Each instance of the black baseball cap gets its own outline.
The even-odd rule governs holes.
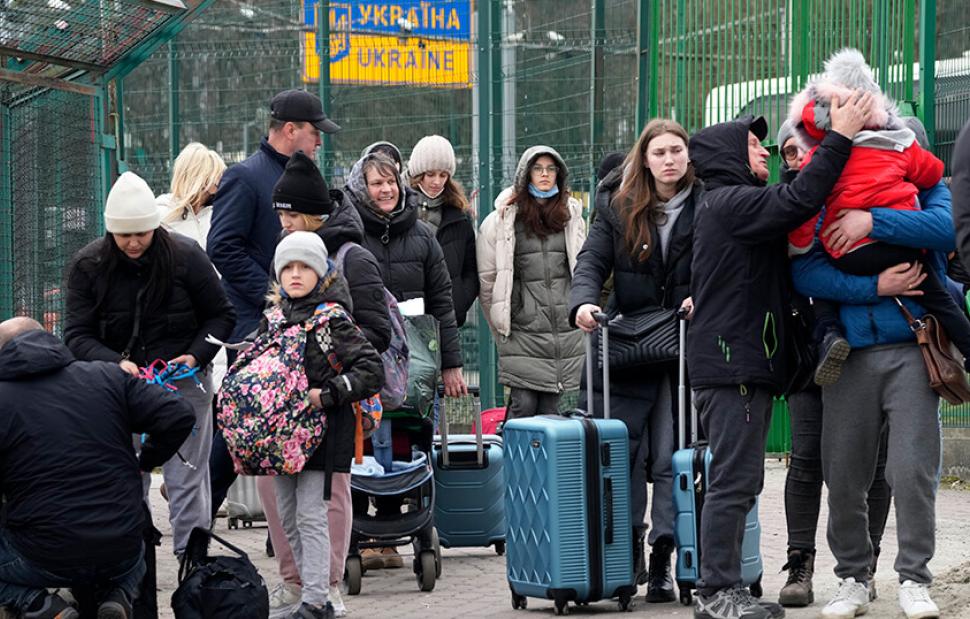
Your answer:
[[[331,134],[340,131],[341,127],[328,118],[323,111],[321,100],[316,96],[306,91],[295,89],[289,89],[281,92],[274,96],[270,104],[270,113],[272,118],[280,121],[301,122],[309,122],[320,131]]]

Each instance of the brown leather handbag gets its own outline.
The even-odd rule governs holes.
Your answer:
[[[893,297],[916,336],[929,377],[929,386],[950,404],[957,405],[970,402],[970,384],[962,361],[962,357],[954,348],[935,317],[929,314],[920,319],[915,319],[898,297]]]

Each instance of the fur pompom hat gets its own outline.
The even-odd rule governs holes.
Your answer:
[[[856,90],[872,93],[875,100],[871,116],[865,129],[900,129],[904,127],[896,104],[882,92],[862,53],[858,49],[846,48],[835,53],[825,62],[823,74],[813,80],[800,92],[794,96],[790,106],[788,118],[802,142],[810,146],[817,144],[831,128],[830,108],[833,97],[837,96],[841,102],[848,100]]]

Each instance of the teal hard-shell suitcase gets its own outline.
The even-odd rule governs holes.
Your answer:
[[[542,416],[509,420],[502,431],[505,444],[507,577],[511,589],[513,608],[525,608],[527,597],[553,599],[557,615],[566,613],[568,602],[586,603],[618,597],[621,609],[627,610],[636,591],[632,566],[632,533],[630,499],[630,470],[628,432],[623,421],[608,419],[609,412],[606,404],[603,419],[593,419],[583,413],[558,416]],[[588,374],[596,363],[587,337]],[[604,328],[604,357],[608,346],[608,336]],[[609,384],[607,363],[604,372],[604,386]]]

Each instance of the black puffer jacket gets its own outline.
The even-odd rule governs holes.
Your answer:
[[[169,460],[192,430],[196,417],[190,406],[174,394],[126,374],[114,363],[76,361],[70,351],[53,335],[37,329],[12,338],[0,351],[0,491],[7,497],[4,534],[31,563],[52,571],[67,568],[113,567],[137,554],[142,546],[143,512],[141,469],[149,471]],[[132,446],[132,434],[149,434],[138,461]]]
[[[322,389],[328,427],[324,443],[312,454],[304,468],[308,470],[325,470],[327,450],[332,446],[335,472],[349,472],[353,451],[355,419],[351,403],[379,392],[383,386],[384,376],[380,355],[351,320],[331,319],[327,326],[337,361],[343,366],[342,374],[348,381],[338,377],[317,340],[307,342],[304,361],[309,387]],[[279,301],[288,323],[303,323],[311,317],[317,306],[323,303],[337,303],[346,309],[350,303],[350,296],[345,278],[335,273],[311,293],[300,299],[283,298]],[[265,320],[261,328],[265,329]]]
[[[171,293],[160,309],[142,311],[138,338],[131,350],[130,360],[141,367],[157,359],[168,360],[187,353],[195,356],[200,367],[208,365],[218,350],[217,346],[204,342],[207,334],[224,341],[231,336],[237,315],[226,295],[215,270],[205,253],[193,240],[178,234],[169,234],[174,254],[175,269]],[[132,260],[119,251],[118,266],[110,281],[105,277],[99,254],[104,243],[114,243],[110,237],[102,237],[78,251],[69,269],[64,342],[79,359],[119,362],[133,332],[136,296],[149,274],[149,256]],[[155,234],[168,234],[158,228]],[[103,297],[101,305],[96,302]]]
[[[451,291],[451,282],[442,250],[429,226],[418,220],[414,198],[406,199],[403,185],[399,180],[400,196],[399,205],[389,218],[376,212],[361,196],[348,189],[344,195],[356,208],[363,222],[365,234],[363,245],[374,255],[380,265],[385,287],[400,301],[417,298],[424,298],[425,313],[432,315],[439,321],[441,348],[442,369],[462,367],[460,342]],[[363,193],[367,186],[358,179]],[[354,171],[347,183],[354,183]],[[360,160],[354,168],[359,174]]]
[[[441,204],[441,221],[435,234],[437,240],[443,252],[452,284],[452,293],[457,324],[460,328],[465,323],[468,312],[478,295],[480,283],[478,276],[475,241],[475,228],[469,215],[457,208],[447,204]],[[427,197],[419,189],[414,192],[419,208],[423,202],[427,201]]]
[[[573,326],[579,306],[589,303],[599,304],[602,287],[612,272],[614,280],[613,291],[607,311],[612,315],[632,312],[649,306],[671,308],[678,307],[689,294],[693,240],[693,223],[695,207],[702,193],[700,182],[695,185],[675,223],[668,242],[667,259],[663,259],[661,251],[653,251],[645,262],[635,261],[628,249],[624,238],[625,226],[611,200],[622,179],[622,169],[618,168],[608,175],[597,189],[595,200],[596,215],[583,248],[578,257],[570,294],[570,321]],[[651,238],[658,239],[659,235],[656,226],[651,224]]]
[[[789,298],[788,284],[787,233],[818,212],[838,178],[850,154],[851,141],[832,131],[822,142],[809,164],[805,166],[791,184],[778,184],[767,187],[749,171],[748,133],[755,119],[748,117],[702,129],[690,139],[689,152],[698,175],[705,183],[706,192],[695,213],[692,291],[695,313],[688,333],[687,360],[693,388],[749,384],[759,385],[781,393],[786,379],[784,316]]]
[[[384,285],[379,265],[373,255],[363,247],[364,231],[360,216],[339,190],[330,189],[331,197],[335,207],[325,225],[317,231],[323,240],[330,256],[334,256],[345,243],[353,243],[361,246],[349,248],[345,256],[343,274],[349,288],[353,318],[371,344],[381,353],[387,350],[392,335],[390,318],[383,294]]]

